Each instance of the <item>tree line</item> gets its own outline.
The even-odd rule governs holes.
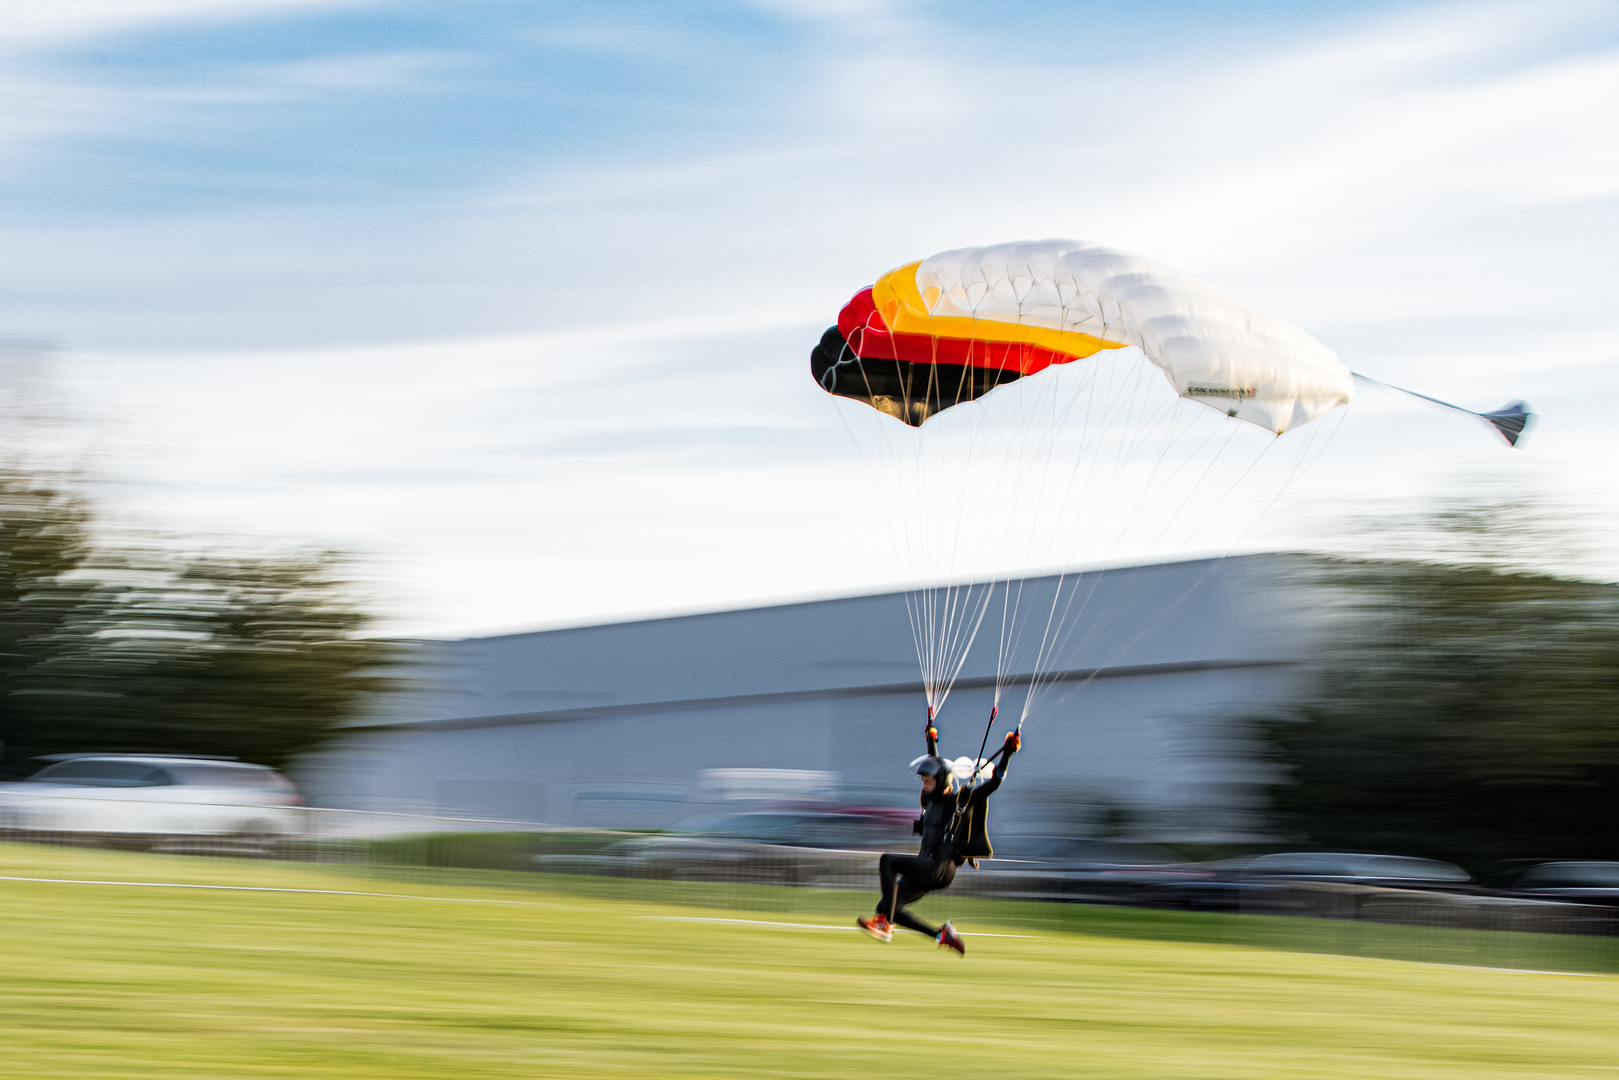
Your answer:
[[[1449,559],[1316,559],[1308,572],[1324,602],[1317,615],[1328,628],[1315,694],[1258,725],[1280,776],[1269,794],[1279,833],[1322,848],[1414,854],[1443,858],[1480,870],[1513,858],[1619,858],[1619,585],[1559,575],[1468,549]]]
[[[394,653],[387,643],[364,636],[371,619],[346,579],[347,560],[328,550],[249,555],[154,539],[118,539],[97,521],[93,506],[74,477],[13,469],[0,470],[0,767],[13,776],[32,770],[40,755],[86,751],[225,755],[278,767],[329,742],[387,681],[381,671]]]

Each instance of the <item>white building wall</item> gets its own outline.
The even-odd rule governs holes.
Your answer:
[[[826,799],[847,804],[909,804],[916,786],[906,764],[921,751],[925,712],[904,594],[893,594],[422,645],[410,672],[413,687],[360,727],[347,744],[308,763],[301,776],[312,802],[352,808],[482,816],[568,825],[660,826],[713,804],[704,773],[718,769],[782,769],[832,774]],[[1289,613],[1303,609],[1287,557],[1256,556],[1115,570],[1078,579],[1083,606],[1059,668],[1069,673],[1038,700],[1025,727],[1026,749],[998,800],[998,827],[1020,829],[1129,827],[1138,833],[1208,839],[1239,831],[1259,773],[1250,758],[1232,750],[1230,716],[1264,711],[1299,692],[1309,651],[1310,629]],[[976,751],[993,698],[999,606],[975,644],[939,720],[945,753],[958,757]],[[1024,603],[1039,611],[1075,581],[1049,578],[1025,584]],[[1024,691],[1016,685],[1005,695],[990,745],[1015,724]]]

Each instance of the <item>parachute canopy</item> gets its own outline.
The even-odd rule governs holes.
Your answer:
[[[1331,350],[1300,329],[1180,271],[1134,254],[1082,241],[1054,239],[949,251],[892,270],[851,300],[811,354],[812,374],[828,393],[860,400],[915,427],[946,408],[982,397],[997,386],[1107,350],[1136,345],[1164,373],[1180,395],[1281,434],[1354,399],[1352,375]]]

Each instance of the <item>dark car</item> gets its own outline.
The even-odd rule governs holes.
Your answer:
[[[915,812],[860,808],[851,810],[825,811],[776,810],[695,815],[676,822],[665,830],[664,836],[738,841],[759,844],[830,849],[882,850],[915,843],[911,838],[911,826]]]
[[[1450,863],[1407,856],[1322,852],[1301,852],[1260,855],[1186,867],[1182,876],[1150,886],[1153,900],[1158,904],[1201,910],[1319,913],[1317,907],[1336,908],[1339,904],[1313,904],[1308,901],[1328,895],[1339,901],[1351,898],[1354,890],[1394,889],[1451,892],[1476,892],[1469,873]],[[1325,891],[1320,886],[1345,887]]]
[[[982,877],[959,875],[957,880],[970,891],[1008,898],[1059,900],[1074,902],[1127,904],[1139,901],[1149,885],[1183,876],[1183,858],[1170,850],[1156,845],[1115,840],[1052,836],[1015,836],[996,841],[994,858],[981,862]]]
[[[1498,895],[1529,899],[1548,900],[1619,907],[1619,862],[1605,861],[1558,861],[1535,864],[1520,872],[1504,886],[1493,891]]]
[[[664,832],[622,840],[594,856],[535,856],[534,868],[550,872],[598,874],[710,882],[837,885],[863,883],[874,873],[878,851],[914,846],[910,827],[915,812],[878,809],[857,809],[837,811],[780,810],[696,815],[677,822]]]

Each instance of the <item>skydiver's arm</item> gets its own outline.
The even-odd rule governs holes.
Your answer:
[[[1006,772],[1006,765],[1004,761],[997,763],[991,779],[980,785],[975,792],[975,797],[979,799],[985,799],[997,790],[1002,783]]]
[[[998,789],[1003,781],[1008,770],[1012,754],[1003,747],[1002,752],[997,755],[998,759],[995,769],[990,780],[978,787],[974,795],[979,798],[986,798]]]

